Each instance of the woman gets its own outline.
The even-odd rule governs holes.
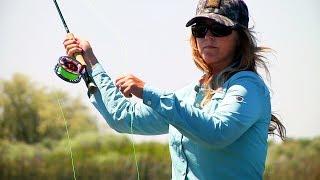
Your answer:
[[[262,54],[267,48],[257,47],[254,37],[248,27],[248,10],[246,4],[240,0],[200,0],[196,12],[196,16],[189,21],[186,26],[191,26],[192,34],[190,40],[193,58],[196,66],[205,73],[198,82],[192,83],[188,86],[172,93],[167,93],[157,90],[136,77],[131,75],[118,78],[114,83],[96,59],[88,42],[77,39],[65,39],[64,44],[68,55],[72,56],[75,52],[82,52],[87,63],[90,76],[99,89],[90,95],[90,99],[112,128],[121,133],[130,133],[152,135],[169,133],[169,145],[172,162],[172,179],[262,179],[267,151],[267,142],[268,132],[272,133],[277,128],[282,139],[285,135],[285,129],[277,118],[271,114],[271,109],[269,91],[264,82],[257,73],[257,66],[261,65],[266,68]],[[143,103],[129,101],[132,95],[142,99]]]

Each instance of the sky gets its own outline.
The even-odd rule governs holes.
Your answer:
[[[190,29],[185,27],[185,23],[195,14],[197,0],[163,0],[159,1],[145,0],[134,1],[130,0],[57,0],[71,32],[80,37],[90,42],[97,57],[108,73],[113,79],[124,74],[133,74],[155,87],[170,90],[176,90],[199,78],[202,74],[193,63],[188,40]],[[275,53],[267,56],[271,78],[270,82],[266,81],[272,90],[271,97],[273,111],[279,115],[287,129],[288,136],[298,138],[320,136],[320,117],[319,113],[320,89],[319,81],[320,75],[320,61],[316,54],[320,52],[320,20],[320,1],[316,0],[299,1],[295,0],[271,0],[265,1],[245,0],[249,8],[250,18],[249,26],[254,27],[259,45],[272,48]],[[84,83],[70,84],[59,79],[54,73],[53,69],[59,56],[66,55],[62,43],[66,34],[52,0],[0,0],[0,79],[10,79],[14,73],[24,73],[37,83],[45,85],[49,88],[58,88],[80,97],[97,115],[97,119],[102,122],[102,118],[91,105],[86,96],[86,89]],[[165,140],[166,136],[145,137],[134,136],[138,139]]]

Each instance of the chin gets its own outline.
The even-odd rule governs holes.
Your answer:
[[[213,56],[204,56],[204,61],[208,64],[213,64],[219,62],[219,60],[217,60],[217,58]]]

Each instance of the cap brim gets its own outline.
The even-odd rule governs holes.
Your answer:
[[[193,18],[186,23],[186,27],[188,27],[195,23],[199,20],[205,18],[206,18],[210,19],[227,26],[233,26],[236,24],[233,21],[226,17],[218,14],[210,13],[202,13],[198,15]]]

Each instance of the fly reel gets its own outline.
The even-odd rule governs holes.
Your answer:
[[[59,59],[57,64],[54,69],[57,76],[66,81],[70,83],[77,83],[81,81],[81,77],[84,75],[85,71],[85,66],[75,59],[71,57],[65,56],[61,56]]]

